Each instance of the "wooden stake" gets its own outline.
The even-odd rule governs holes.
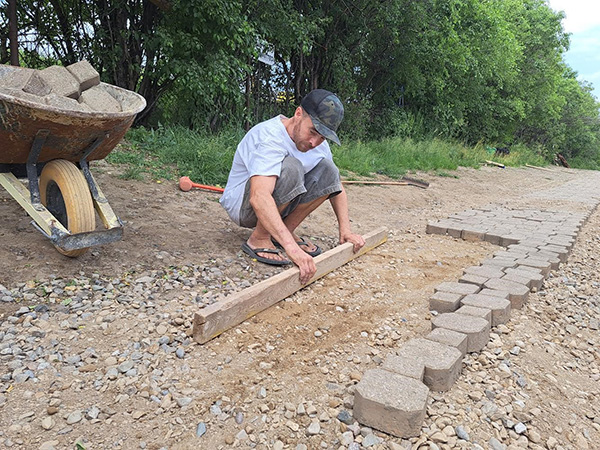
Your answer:
[[[336,247],[316,257],[315,262],[317,269],[315,276],[305,285],[301,285],[299,278],[299,269],[295,266],[268,279],[230,296],[195,313],[193,325],[193,339],[199,343],[205,343],[213,338],[273,305],[353,259],[362,255],[383,243],[387,240],[387,232],[383,227],[364,236],[366,243],[357,253],[353,253],[353,243],[346,243]]]

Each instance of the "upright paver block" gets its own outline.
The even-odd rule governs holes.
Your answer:
[[[102,87],[102,84],[91,88],[81,93],[79,101],[88,105],[92,110],[100,112],[121,112],[121,106],[119,102]]]
[[[67,69],[72,75],[79,84],[80,88],[80,92],[84,91],[94,86],[99,84],[100,81],[99,74],[91,65],[88,61],[83,60],[71,65],[66,67]]]
[[[54,65],[39,71],[39,75],[51,89],[52,93],[76,99],[78,99],[80,93],[79,88],[79,84],[71,74],[65,67]]]
[[[462,354],[458,349],[436,342],[422,338],[415,338],[404,344],[397,352],[399,357],[417,361],[424,365],[425,369],[423,378],[423,382],[432,390],[439,391],[444,391],[449,390],[460,374],[462,361]],[[392,357],[392,361],[382,368],[389,370],[394,364]]]
[[[41,97],[48,95],[52,90],[51,88],[40,75],[39,72],[34,72],[29,78],[22,90],[27,93]]]
[[[489,308],[475,307],[477,306],[464,305],[459,308],[456,312],[457,314],[461,314],[469,316],[478,317],[483,319],[491,323],[492,323],[492,312]]]
[[[466,334],[443,328],[436,328],[424,337],[426,339],[456,348],[460,351],[463,357],[467,354],[467,342],[468,338]]]
[[[463,305],[481,308],[485,308],[491,310],[491,326],[493,327],[507,322],[510,318],[511,304],[509,300],[498,297],[483,295],[482,293],[466,295],[461,301],[462,306]]]
[[[447,312],[452,312],[459,308],[461,299],[464,295],[453,293],[440,291],[435,293],[430,297],[429,304],[429,309],[435,311],[442,313]]]
[[[494,278],[487,281],[484,285],[485,288],[508,292],[512,310],[513,309],[520,309],[525,301],[527,300],[529,293],[529,289],[526,285],[505,279]]]
[[[356,385],[353,414],[356,419],[362,424],[395,436],[405,438],[420,435],[422,423],[425,417],[429,390],[426,385],[418,380],[380,369],[372,369],[364,373],[360,382]]]
[[[476,293],[481,289],[477,286],[472,284],[453,282],[444,282],[435,287],[435,292],[440,292],[438,291],[454,293],[464,295],[472,294]]]
[[[432,318],[432,328],[443,328],[462,333],[467,335],[467,352],[476,352],[481,350],[486,345],[489,340],[490,326],[490,322],[480,318],[454,313],[446,313]]]
[[[526,266],[540,269],[542,274],[546,277],[550,271],[552,267],[552,263],[547,260],[538,258],[531,257],[522,258],[517,260],[518,267],[521,266]]]

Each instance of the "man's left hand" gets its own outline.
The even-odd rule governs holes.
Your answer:
[[[354,253],[358,252],[365,244],[365,242],[364,238],[360,235],[352,233],[346,233],[348,234],[340,235],[340,244],[343,244],[347,242],[351,242],[353,245],[353,249]]]

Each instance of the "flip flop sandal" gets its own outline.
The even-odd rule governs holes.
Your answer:
[[[252,249],[247,243],[243,243],[241,249],[247,254],[257,261],[266,264],[278,266],[282,266],[291,264],[291,261],[286,259],[282,260],[277,260],[270,258],[259,256],[258,253],[265,253],[281,255],[282,254],[281,250],[277,249],[262,248],[258,248]]]
[[[317,245],[313,243],[313,244],[316,248],[312,252],[304,251],[308,254],[313,257],[315,257],[319,255],[323,252],[321,248]],[[304,238],[302,237],[301,236],[300,240],[296,241],[297,245],[301,246],[300,247],[304,246],[308,247],[311,243],[306,242]],[[273,243],[277,248],[281,249],[283,248],[274,238],[271,239]]]

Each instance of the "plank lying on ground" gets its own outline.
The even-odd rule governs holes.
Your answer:
[[[407,182],[401,181],[372,181],[350,180],[342,180],[342,184],[359,184],[380,185],[409,185],[412,184]]]
[[[496,166],[496,167],[505,168],[505,165],[494,161],[486,160],[485,163]]]
[[[193,339],[199,343],[204,343],[291,295],[305,286],[299,282],[299,269],[295,266],[289,269],[244,290],[236,293],[195,313],[193,327]],[[321,254],[314,259],[317,268],[317,272],[307,285],[326,275],[330,272],[385,242],[387,238],[387,232],[385,228],[381,228],[364,236],[365,246],[358,252],[354,254],[352,243],[346,243]]]
[[[545,171],[554,172],[554,170],[546,168],[533,165],[527,164],[524,165],[527,166],[525,167],[532,168]]]

